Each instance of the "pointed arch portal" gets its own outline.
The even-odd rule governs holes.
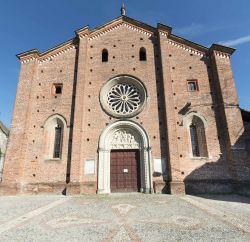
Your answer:
[[[112,157],[116,152],[116,160],[120,161],[119,167],[127,162],[124,157],[138,157],[137,166],[138,171],[138,175],[136,178],[136,174],[134,171],[134,179],[133,176],[130,180],[137,179],[138,191],[146,193],[152,193],[152,180],[151,153],[151,149],[149,145],[149,140],[147,135],[145,131],[142,127],[135,123],[131,121],[118,121],[108,126],[107,126],[100,136],[98,154],[98,188],[97,193],[102,194],[106,194],[112,192],[111,185],[112,178],[111,171],[111,161]],[[130,183],[126,183],[121,185],[124,189],[124,191],[128,191],[131,185]],[[122,167],[122,172],[126,173],[130,173],[130,170]],[[121,172],[118,176],[121,180],[123,175]],[[117,152],[122,152],[118,155]],[[122,153],[126,153],[125,155]]]

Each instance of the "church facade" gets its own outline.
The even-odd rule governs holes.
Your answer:
[[[122,15],[110,22],[94,29],[84,27],[76,31],[74,38],[42,53],[37,50],[31,50],[18,55],[21,63],[21,68],[8,146],[0,190],[2,194],[13,193],[43,193],[72,194],[91,193],[106,194],[116,192],[170,193],[174,194],[185,193],[218,193],[235,192],[248,193],[250,188],[249,159],[244,124],[238,102],[230,61],[234,49],[215,44],[208,48],[174,35],[170,27],[160,24],[154,27],[127,17],[122,8]]]

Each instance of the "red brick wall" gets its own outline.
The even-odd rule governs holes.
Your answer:
[[[156,71],[154,54],[154,47],[151,39],[147,36],[125,28],[126,29],[118,29],[94,40],[88,41],[87,48],[87,54],[85,49],[80,49],[79,58],[85,59],[80,56],[86,53],[85,67],[85,81],[84,92],[83,109],[81,114],[76,111],[76,117],[82,115],[83,117],[80,170],[78,179],[82,182],[96,181],[98,176],[84,176],[84,160],[89,159],[93,159],[97,162],[98,156],[97,151],[99,138],[106,125],[118,120],[110,117],[101,109],[99,98],[99,93],[102,87],[108,80],[117,75],[124,74],[136,76],[139,79],[146,85],[149,97],[145,109],[136,117],[131,119],[142,125],[146,130],[149,136],[151,143],[154,157],[161,157],[159,124],[156,79]],[[147,61],[143,62],[139,61],[139,49],[144,46],[147,50]],[[105,47],[109,52],[109,61],[102,63],[101,54]],[[79,124],[75,123],[75,127]]]
[[[199,51],[192,52],[186,47],[175,42],[170,43],[168,36],[158,35],[150,36],[125,27],[121,27],[91,40],[87,36],[79,38],[79,45],[43,62],[32,61],[22,64],[13,117],[10,138],[6,156],[3,180],[5,184],[16,183],[23,184],[25,190],[25,184],[43,183],[48,184],[64,184],[66,179],[67,165],[70,170],[70,176],[71,186],[78,191],[74,184],[82,184],[81,192],[95,192],[97,181],[97,169],[95,175],[84,175],[84,160],[95,159],[97,168],[98,154],[98,143],[100,135],[107,125],[117,120],[108,116],[101,108],[99,98],[99,93],[103,85],[111,78],[122,74],[131,75],[141,80],[147,88],[148,98],[145,108],[139,115],[131,119],[143,127],[147,131],[152,149],[152,159],[166,157],[168,173],[166,179],[176,184],[191,180],[223,180],[231,179],[230,165],[224,152],[229,148],[228,143],[236,143],[242,123],[238,108],[226,109],[220,105],[221,101],[237,104],[237,97],[229,60],[215,55],[214,59],[209,58]],[[189,111],[203,117],[206,121],[205,133],[209,157],[202,159],[191,158],[191,147],[188,128],[184,125],[186,114],[178,113],[188,102],[192,103]],[[44,155],[45,144],[44,125],[47,119],[54,114],[59,114],[64,117],[67,123],[63,139],[62,160],[45,160]],[[188,92],[186,81],[190,79],[197,79],[199,88],[198,92]],[[63,95],[54,96],[51,92],[53,83],[63,83]],[[139,61],[139,50],[143,46],[147,51],[147,61]],[[101,54],[104,47],[109,53],[109,62],[102,62]],[[162,181],[162,177],[157,177],[154,181]],[[222,128],[224,124],[228,126],[228,130]]]

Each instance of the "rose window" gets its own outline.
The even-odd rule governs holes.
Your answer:
[[[109,92],[108,95],[107,101],[109,106],[115,113],[120,114],[128,114],[133,112],[137,110],[139,107],[141,100],[139,91],[135,86],[127,84],[118,84],[114,86],[113,86]]]
[[[103,110],[109,115],[116,118],[128,118],[133,117],[137,115],[142,111],[146,104],[147,94],[144,84],[141,81],[134,77],[126,75],[122,75],[113,78],[104,84],[100,91],[100,103]]]

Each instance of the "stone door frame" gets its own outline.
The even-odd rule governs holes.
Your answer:
[[[100,136],[99,142],[98,153],[98,183],[97,194],[110,194],[110,151],[114,149],[140,149],[140,168],[141,186],[140,191],[144,193],[150,193],[153,191],[152,170],[152,162],[151,148],[149,145],[149,140],[148,136],[146,132],[141,126],[136,123],[132,121],[118,121],[113,123],[106,127]]]

